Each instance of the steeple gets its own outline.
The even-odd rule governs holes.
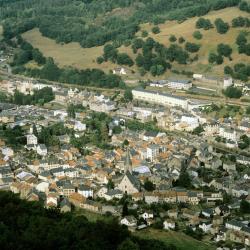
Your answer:
[[[125,160],[124,167],[125,172],[130,171],[128,172],[132,173],[132,163],[130,154],[129,149],[129,147],[127,147],[126,156]]]

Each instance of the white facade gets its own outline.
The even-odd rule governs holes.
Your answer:
[[[47,149],[45,145],[43,144],[39,144],[37,147],[37,154],[41,155],[42,156],[46,156],[47,154]]]
[[[233,85],[233,79],[231,78],[224,78],[223,84],[223,88],[225,88],[229,87]]]
[[[237,134],[235,130],[231,128],[221,127],[219,129],[219,136],[220,136],[228,140],[233,140],[231,141],[237,142]]]
[[[176,96],[164,94],[161,94],[157,92],[142,90],[132,90],[133,98],[135,99],[158,104],[165,106],[178,106],[183,108],[184,109],[188,109],[188,100],[184,98]]]
[[[192,87],[192,83],[190,81],[186,80],[169,80],[168,85],[169,88],[178,89],[182,89],[187,90]]]
[[[38,141],[36,136],[32,134],[28,135],[27,136],[27,145],[37,145]]]

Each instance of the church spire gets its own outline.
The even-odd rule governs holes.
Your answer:
[[[130,171],[128,172],[132,173],[132,163],[130,154],[129,149],[129,147],[127,147],[125,162],[124,167],[125,172]]]

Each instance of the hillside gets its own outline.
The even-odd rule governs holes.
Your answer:
[[[186,41],[200,44],[201,47],[197,54],[199,59],[196,61],[188,65],[180,65],[176,63],[172,64],[174,69],[203,73],[221,76],[223,75],[223,70],[225,65],[233,66],[236,63],[249,61],[249,57],[243,54],[239,54],[235,42],[238,35],[241,31],[246,30],[246,28],[230,28],[226,34],[218,34],[215,28],[208,30],[200,30],[203,36],[202,40],[196,40],[192,35],[196,29],[195,24],[199,17],[193,17],[179,24],[177,21],[167,21],[163,24],[158,24],[161,32],[158,34],[153,34],[151,31],[154,25],[151,23],[146,23],[141,25],[141,30],[136,35],[137,37],[141,37],[141,31],[145,30],[149,33],[149,37],[151,37],[165,46],[170,46],[169,37],[174,34],[177,38],[177,39],[182,36]],[[22,35],[24,39],[31,43],[34,47],[39,49],[46,57],[52,57],[61,66],[72,66],[80,69],[93,68],[98,68],[108,72],[118,66],[110,61],[100,64],[96,64],[96,58],[102,55],[104,46],[100,46],[89,48],[82,48],[79,43],[74,42],[63,44],[57,43],[52,39],[42,36],[38,29],[33,29],[26,32]],[[208,63],[208,56],[210,52],[216,52],[216,50],[218,43],[223,43],[228,44],[233,48],[232,59],[234,60],[225,59],[223,65],[212,65]],[[232,19],[239,16],[246,17],[250,17],[248,13],[241,11],[236,7],[232,7],[221,10],[210,12],[202,17],[210,19],[212,23],[216,18],[220,18],[231,24]],[[130,69],[136,72],[125,77],[131,79],[141,79],[155,78],[148,74],[142,77],[137,73],[138,69],[135,65]],[[132,51],[131,46],[125,47],[123,44],[118,50],[127,53],[134,61],[136,56]],[[158,76],[156,78],[164,78],[173,74],[168,70],[164,75]]]
[[[0,239],[1,250],[14,249],[62,249],[107,250],[113,250],[117,249],[122,250],[126,249],[143,250],[152,250],[156,249],[169,250],[175,250],[175,246],[167,246],[160,241],[156,240],[141,239],[131,235],[125,227],[118,225],[117,221],[111,217],[106,220],[91,222],[87,220],[85,216],[76,216],[71,213],[63,214],[55,209],[44,209],[41,204],[37,202],[29,202],[19,199],[14,193],[1,191],[0,194],[0,219],[1,223],[0,228],[1,232]]]

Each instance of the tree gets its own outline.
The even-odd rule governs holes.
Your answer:
[[[202,126],[200,125],[193,130],[193,134],[198,135],[200,135],[203,131],[204,133],[204,130]]]
[[[69,104],[71,105],[68,105],[67,110],[68,116],[71,118],[75,118],[76,117],[75,106],[73,104]]]
[[[173,35],[172,34],[169,38],[170,43],[171,42],[174,42],[178,39]]]
[[[175,184],[176,185],[187,188],[189,188],[193,185],[191,185],[191,180],[189,175],[188,172],[184,171],[181,171],[179,178]]]
[[[110,60],[113,62],[115,62],[115,61],[117,57],[118,52],[116,48],[112,45],[110,44],[108,44],[104,46],[104,50],[103,50],[104,52],[103,57],[105,61]]]
[[[250,212],[250,203],[248,201],[244,200],[242,200],[240,204],[240,212],[244,214],[249,214]]]
[[[201,29],[207,30],[213,28],[213,26],[210,20],[208,19],[203,18],[199,18],[196,23],[196,28],[200,29],[203,28]]]
[[[144,37],[144,38],[148,36],[148,32],[145,30],[143,30],[141,36]]]
[[[224,74],[227,75],[232,75],[233,73],[233,69],[229,66],[225,66],[224,69]]]
[[[160,28],[158,26],[154,26],[152,29],[152,33],[156,34],[160,33]]]
[[[193,33],[193,37],[198,40],[202,39],[203,36],[200,31],[196,31]]]
[[[185,39],[183,37],[179,37],[178,42],[181,44],[185,42]]]
[[[199,51],[200,47],[200,45],[193,43],[187,42],[185,45],[185,49],[189,52],[194,53]]]
[[[228,32],[227,31],[229,30],[229,24],[225,22],[220,18],[217,18],[215,21],[215,25],[218,33],[220,34],[224,34]]]
[[[109,178],[107,185],[107,187],[110,191],[110,189],[114,189],[114,184],[112,180],[110,179]]]
[[[123,205],[122,212],[122,217],[127,216],[129,213],[128,208],[128,204],[126,200]]]
[[[125,101],[130,102],[133,100],[133,95],[131,89],[126,89],[124,93],[124,97]]]
[[[240,98],[242,95],[242,90],[239,88],[231,86],[230,86],[224,90],[223,93],[226,96],[230,98]]]
[[[133,66],[134,63],[132,59],[125,53],[119,53],[118,52],[117,57],[116,59],[118,64],[123,65],[128,65],[129,67]]]
[[[246,109],[246,114],[250,115],[250,107],[249,105]]]
[[[229,45],[225,44],[221,44],[223,43],[217,45],[217,51],[219,55],[227,57],[230,57],[232,53],[232,49]]]
[[[128,239],[127,239],[121,243],[118,247],[117,250],[138,250],[141,248],[139,248],[138,244],[134,243],[132,240]]]
[[[40,65],[45,64],[46,60],[46,59],[38,49],[33,49],[32,52],[32,56],[33,60],[34,60]]]
[[[101,56],[99,57],[97,57],[97,62],[98,64],[102,64],[104,62],[104,58]]]
[[[216,53],[211,52],[209,55],[208,61],[210,61],[208,62],[214,64],[214,63],[218,64],[218,65],[223,63],[223,57],[220,55],[214,54]]]
[[[236,40],[236,44],[240,46],[242,46],[246,44],[247,42],[247,40],[246,35],[242,32],[237,36]]]
[[[146,191],[151,191],[155,190],[155,186],[152,182],[147,179],[144,183],[144,187]]]

